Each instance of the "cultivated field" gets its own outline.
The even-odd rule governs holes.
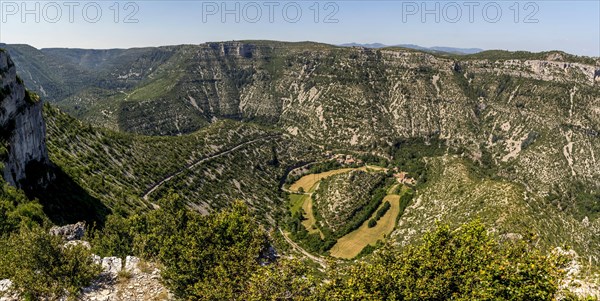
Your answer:
[[[325,238],[323,234],[316,226],[316,220],[314,216],[313,207],[312,193],[317,188],[320,181],[328,177],[339,174],[349,172],[353,170],[372,171],[384,171],[388,169],[382,167],[369,165],[358,168],[346,168],[328,171],[316,174],[312,174],[304,176],[290,186],[289,190],[293,192],[299,192],[301,187],[306,194],[290,194],[289,198],[290,202],[290,209],[293,214],[301,208],[303,209],[305,219],[302,224],[310,234],[320,232],[321,238]],[[382,224],[368,230],[379,229],[385,230],[383,233],[390,233],[394,227],[395,218],[397,215],[399,210],[397,204],[395,205],[390,202],[392,206],[386,215],[380,219]],[[396,210],[393,218],[391,222],[392,226],[389,232],[384,224],[386,217],[394,210]],[[379,236],[372,242],[376,242],[380,237]]]
[[[339,169],[325,172],[316,174],[311,174],[304,176],[290,186],[290,191],[298,192],[301,187],[305,192],[309,192],[317,183],[323,179],[333,175],[348,172],[355,169],[353,168],[345,168],[343,169]]]
[[[289,194],[289,198],[290,210],[292,214],[294,214],[299,211],[302,207],[304,203],[306,198],[308,198],[308,195],[302,194]]]
[[[319,181],[330,176],[347,172],[358,169],[358,170],[369,171],[381,171],[386,169],[382,167],[369,165],[358,168],[346,168],[334,170],[329,171],[316,174],[311,174],[304,176],[290,186],[289,190],[296,192],[301,188],[306,192],[311,191]]]
[[[324,237],[323,233],[320,233],[320,231],[317,227],[312,227],[316,225],[316,220],[314,216],[312,198],[309,196],[307,196],[304,201],[302,207],[305,213],[304,217],[307,219],[302,222],[302,224],[310,234],[319,232],[322,238]]]
[[[378,240],[383,239],[384,235],[390,234],[394,230],[396,219],[399,213],[399,205],[400,195],[388,195],[383,199],[382,206],[386,201],[390,202],[391,207],[381,219],[377,223],[376,227],[370,228],[368,226],[368,219],[356,230],[340,238],[330,251],[331,256],[339,258],[350,259],[358,255],[363,248],[370,244],[375,244]]]

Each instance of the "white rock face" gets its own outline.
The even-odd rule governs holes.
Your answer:
[[[8,279],[2,279],[4,280],[0,280],[0,292],[3,292],[8,290],[12,285],[12,281]]]
[[[50,229],[50,234],[60,236],[67,241],[81,240],[85,234],[85,222],[79,222],[75,224],[71,224],[59,227],[55,226]]]
[[[71,240],[73,241],[69,241],[63,245],[66,248],[78,246],[82,246],[87,249],[91,249],[91,246],[89,242],[81,240]]]
[[[99,256],[95,254],[92,254],[92,257],[93,263],[98,264],[102,264],[102,257]]]
[[[572,293],[581,298],[600,298],[600,284],[590,281],[583,275],[582,266],[580,263],[581,258],[578,255],[574,250],[565,250],[559,247],[553,251],[559,254],[566,256],[571,259],[566,268],[567,273],[564,279],[559,284],[559,288],[570,291]]]
[[[104,273],[108,274],[112,276],[116,276],[122,269],[122,262],[121,258],[115,257],[106,257],[102,259],[102,267],[104,271]]]
[[[7,291],[11,288],[12,284],[13,284],[11,280],[7,279],[3,279],[1,280],[0,281],[0,301],[17,301],[18,299],[16,296],[8,294]]]
[[[3,175],[4,179],[9,183],[20,188],[20,182],[26,178],[26,169],[29,164],[33,162],[38,162],[44,165],[49,163],[48,155],[45,141],[46,129],[42,114],[42,103],[39,101],[34,103],[26,101],[24,85],[18,82],[16,76],[16,69],[10,57],[4,52],[0,52],[0,90],[4,92],[0,94],[0,126],[2,129],[3,138],[8,140],[8,152]],[[44,179],[49,179],[50,175],[46,175],[37,180],[44,182]]]
[[[136,257],[132,256],[127,256],[125,262],[125,270],[129,272],[134,273],[139,271],[138,266],[139,262],[140,264],[140,259]]]

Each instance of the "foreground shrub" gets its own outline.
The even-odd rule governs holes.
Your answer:
[[[81,288],[90,284],[101,272],[100,266],[93,263],[90,251],[81,245],[63,247],[62,238],[48,234],[43,228],[35,226],[30,228],[23,225],[19,231],[0,241],[0,275],[13,281],[12,291],[27,300],[52,300],[67,296],[71,299],[75,299]]]
[[[317,299],[332,300],[552,300],[558,290],[558,282],[565,276],[562,268],[567,262],[566,258],[555,255],[545,255],[523,242],[500,244],[490,236],[480,222],[472,222],[452,232],[447,225],[425,235],[422,244],[399,250],[388,246],[374,255],[373,262],[354,265],[342,270],[333,272],[328,283],[320,288]]]

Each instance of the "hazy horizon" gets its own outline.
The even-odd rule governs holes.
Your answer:
[[[94,50],[121,50],[154,47],[167,47],[185,45],[201,45],[207,43],[217,43],[243,41],[265,41],[272,42],[295,43],[301,43],[306,42],[324,44],[340,47],[347,47],[343,44],[357,44],[361,45],[378,44],[377,42],[367,43],[352,42],[335,44],[313,41],[286,41],[278,40],[256,39],[249,40],[247,39],[242,39],[238,40],[207,41],[199,43],[191,43],[171,44],[147,46],[121,47],[97,48],[71,47],[62,47],[58,46],[52,47],[37,47],[34,45],[26,43],[7,43],[0,40],[0,44],[15,45],[27,45],[35,48],[39,50],[46,49],[71,49]],[[385,45],[385,47],[401,47],[404,45],[408,45],[419,46],[425,48],[438,48],[471,49],[480,49],[483,51],[490,51],[497,50],[513,52],[524,51],[535,53],[557,51],[562,51],[569,54],[581,56],[586,56],[584,55],[577,54],[558,49],[552,49],[536,51],[532,51],[520,49],[486,49],[477,47],[436,45],[419,45],[411,43],[395,43],[391,45]],[[600,58],[600,55],[594,56],[587,56],[588,57]],[[419,50],[418,48],[413,50]]]
[[[311,41],[335,45],[350,43],[368,44],[381,43],[386,45],[411,44],[427,47],[479,48],[489,50],[529,51],[534,52],[557,50],[578,55],[600,57],[600,3],[596,1],[540,1],[522,2],[500,1],[342,1],[320,2],[298,1],[178,1],[147,0],[127,2],[66,2],[32,1],[20,2],[2,1],[0,8],[0,42],[11,44],[27,44],[39,48],[68,48],[101,49],[148,47],[237,40]]]

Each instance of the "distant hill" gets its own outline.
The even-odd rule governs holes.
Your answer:
[[[175,191],[192,207],[205,214],[229,207],[234,200],[244,200],[262,222],[277,226],[290,224],[287,197],[281,190],[288,170],[336,154],[352,154],[363,160],[407,172],[418,182],[413,201],[405,199],[406,207],[389,239],[400,245],[412,244],[437,223],[457,226],[478,217],[500,237],[530,239],[547,252],[558,246],[570,246],[597,271],[600,254],[600,171],[597,158],[600,153],[599,60],[555,51],[538,53],[495,50],[457,56],[437,49],[419,50],[416,45],[399,45],[384,50],[344,47],[307,42],[235,41],[119,50],[37,49],[27,45],[0,45],[12,56],[23,83],[62,111],[46,109],[47,142],[50,161],[61,169],[78,194],[63,189],[53,199],[67,199],[58,206],[43,208],[55,212],[78,200],[72,195],[83,195],[89,203],[130,212],[154,208],[150,202]],[[350,200],[347,187],[365,188],[365,180],[359,177],[315,191],[313,212],[318,229],[342,229],[341,222],[359,214],[354,204],[364,205],[373,196],[357,190]],[[321,194],[339,200],[334,208],[317,197]],[[14,88],[13,84],[1,86],[0,95]],[[42,205],[57,203],[46,201],[39,195]],[[314,235],[314,242],[321,243],[320,235]]]
[[[417,45],[410,44],[387,45],[379,43],[362,44],[356,43],[346,43],[338,46],[349,47],[357,47],[374,48],[397,47],[407,48],[412,49],[426,51],[434,51],[451,53],[458,54],[475,54],[484,51],[484,49],[476,48],[459,48],[439,46],[431,47],[425,47]]]

